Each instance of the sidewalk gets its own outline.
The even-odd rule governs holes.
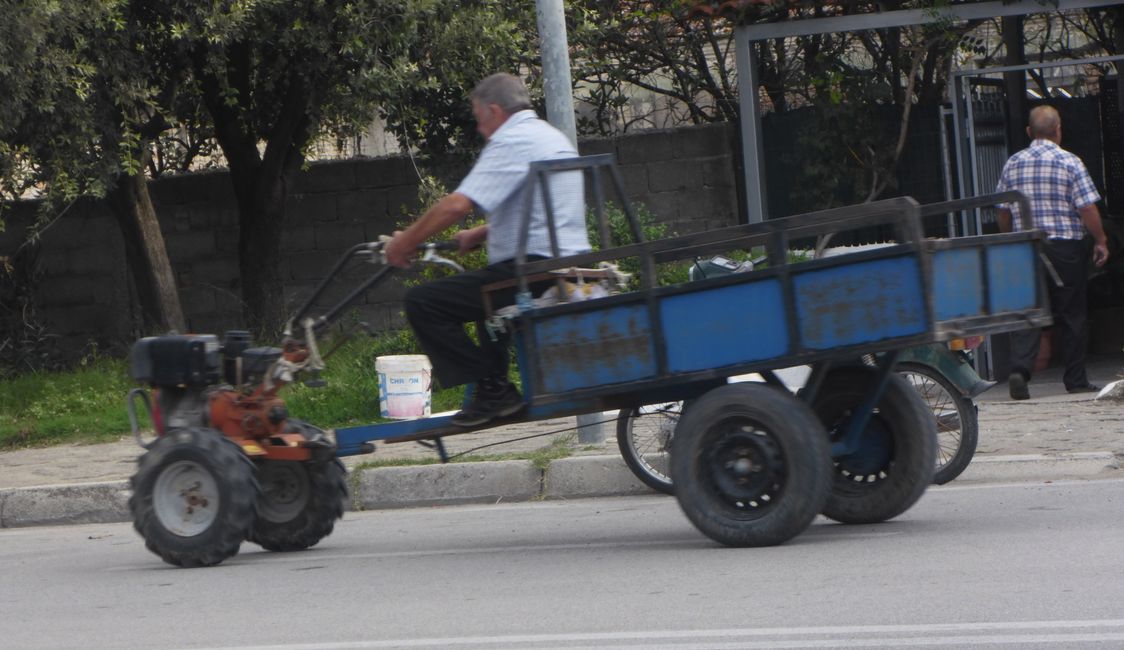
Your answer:
[[[631,475],[620,459],[615,440],[615,420],[603,425],[606,441],[596,445],[579,445],[576,441],[574,417],[513,425],[444,439],[450,455],[493,443],[505,443],[472,453],[493,454],[533,451],[559,441],[572,446],[574,456],[553,462],[545,473],[533,467],[529,460],[371,469],[351,473],[353,508],[397,507],[536,498],[565,498],[650,493]],[[1068,395],[1061,383],[1061,368],[1043,371],[1030,383],[1031,400],[1012,402],[1002,382],[978,399],[980,428],[978,449],[974,461],[958,481],[1049,480],[1088,476],[1117,467],[1124,456],[1124,401],[1096,400],[1092,394]],[[130,437],[114,443],[0,452],[0,528],[24,525],[127,520],[127,484],[141,450]],[[395,458],[434,459],[435,451],[414,443],[379,444],[374,454],[344,458],[349,470],[366,461]],[[1091,382],[1102,386],[1124,376],[1124,356],[1091,358],[1088,368]]]

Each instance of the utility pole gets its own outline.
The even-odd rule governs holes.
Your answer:
[[[536,13],[541,45],[541,55],[544,78],[544,88],[548,122],[564,133],[576,147],[577,141],[573,102],[572,86],[563,0],[536,0]]]
[[[538,28],[541,44],[541,55],[544,80],[544,89],[548,122],[565,134],[576,148],[577,144],[576,126],[574,113],[572,85],[563,0],[536,0],[536,11]],[[577,415],[578,436],[580,444],[599,444],[605,441],[605,415],[601,413]]]

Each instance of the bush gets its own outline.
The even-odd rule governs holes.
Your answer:
[[[636,243],[625,211],[614,202],[606,202],[603,211],[609,227],[610,242],[613,247],[618,247]],[[672,237],[677,234],[669,231],[667,224],[657,222],[650,210],[644,204],[634,204],[634,210],[641,233],[645,241],[652,241]],[[661,286],[682,283],[688,281],[690,261],[678,261],[657,265],[657,273],[656,284]],[[632,291],[640,288],[640,259],[634,256],[619,260],[618,264],[621,271],[632,275],[627,288]],[[594,209],[588,209],[586,218],[587,226],[593,250],[600,250],[599,223]]]

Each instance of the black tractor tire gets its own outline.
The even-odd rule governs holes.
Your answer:
[[[823,507],[828,494],[831,470],[830,453],[826,430],[810,408],[787,392],[763,384],[737,383],[715,388],[692,403],[681,419],[672,441],[671,466],[676,498],[687,517],[701,532],[721,544],[738,547],[757,547],[782,544],[806,529]]]
[[[905,512],[919,499],[932,480],[936,454],[936,426],[934,417],[919,395],[903,377],[893,372],[862,436],[860,453],[832,459],[834,468],[830,494],[822,512],[826,516],[841,523],[864,524],[886,521]],[[833,443],[843,435],[853,409],[860,405],[877,380],[877,368],[857,366],[833,370],[827,375],[811,406],[827,429]]]
[[[943,485],[957,478],[970,464],[978,445],[978,411],[972,400],[967,397],[940,372],[924,364],[900,363],[895,370],[905,377],[920,395],[935,418],[937,429],[937,450],[933,483],[937,485]]]
[[[285,552],[303,550],[311,547],[332,533],[336,521],[342,518],[348,496],[346,484],[346,469],[336,457],[321,461],[295,461],[259,460],[255,462],[261,491],[258,503],[258,517],[246,539],[270,551]],[[317,428],[300,421],[290,420],[288,429],[301,433],[309,440],[324,434]]]
[[[674,495],[673,483],[670,476],[670,451],[674,432],[680,421],[684,402],[670,402],[620,409],[617,421],[617,441],[623,460],[634,475],[646,485],[656,491],[668,495]]]
[[[259,489],[252,464],[239,446],[216,430],[205,428],[184,428],[172,430],[155,440],[138,460],[137,472],[131,479],[132,495],[128,501],[135,529],[142,537],[148,549],[170,564],[187,568],[216,565],[238,553],[241,544],[254,523]]]

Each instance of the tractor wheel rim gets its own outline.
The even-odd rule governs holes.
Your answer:
[[[261,498],[259,502],[259,516],[268,521],[275,523],[285,523],[297,517],[306,507],[309,499],[310,485],[307,473],[298,463],[271,461],[265,461],[259,468],[258,479],[262,489]]]
[[[170,465],[159,474],[153,492],[153,506],[157,519],[166,530],[180,537],[193,537],[209,529],[217,517],[221,504],[218,487],[213,475],[199,464],[191,461],[179,461]]]

